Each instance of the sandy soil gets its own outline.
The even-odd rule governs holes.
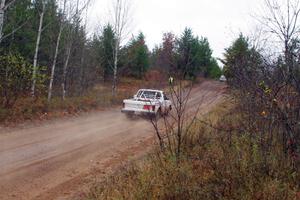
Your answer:
[[[0,129],[0,199],[67,199],[75,194],[80,196],[80,191],[84,191],[97,179],[109,174],[124,163],[142,156],[152,148],[154,144],[154,134],[151,124],[145,120],[141,119],[129,120],[120,112],[120,108],[87,114],[80,116],[67,119],[56,120],[38,125],[26,125],[21,128],[5,129]],[[210,81],[206,81],[193,89],[189,103],[189,113],[194,110],[201,104],[200,112],[203,114],[207,113],[213,106],[221,101],[226,90],[226,86],[222,83]]]

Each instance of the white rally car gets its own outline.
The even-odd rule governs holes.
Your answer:
[[[225,76],[223,74],[219,79],[220,82],[226,82],[227,80]]]
[[[134,95],[133,99],[127,99],[123,101],[123,107],[122,112],[128,114],[129,116],[133,114],[143,114],[158,115],[168,114],[172,108],[172,104],[163,91],[157,90],[144,89],[140,89],[137,93],[138,94]]]

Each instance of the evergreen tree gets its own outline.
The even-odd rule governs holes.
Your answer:
[[[145,38],[143,34],[144,33],[139,33],[139,34],[136,38],[132,38],[132,39],[129,44],[127,55],[128,55],[128,61],[127,65],[129,66],[130,72],[131,75],[138,78],[143,78],[149,67],[149,53],[147,45],[145,43]]]
[[[235,68],[249,56],[250,50],[248,40],[247,38],[242,35],[244,34],[240,34],[239,36],[233,43],[230,47],[225,50],[226,51],[224,54],[225,59],[224,64],[225,62],[224,71],[224,72],[227,78],[231,79],[234,75],[234,71],[238,69]]]
[[[212,51],[209,44],[208,39],[204,38],[199,39],[199,38],[193,35],[192,29],[188,28],[186,28],[183,33],[181,37],[177,40],[177,57],[178,69],[183,77],[184,78],[195,78],[200,72],[204,73],[211,64],[212,56]]]
[[[115,43],[116,41],[114,32],[112,26],[109,24],[105,26],[102,32],[102,34],[100,38],[100,47],[99,52],[101,59],[101,64],[103,68],[103,74],[104,80],[108,80],[113,74],[114,59],[114,55],[113,55]]]
[[[260,69],[263,62],[262,57],[259,52],[254,49],[249,43],[247,38],[240,34],[239,36],[226,51],[224,54],[225,59],[223,61],[224,65],[224,73],[228,80],[231,84],[236,86],[240,84],[245,78],[250,79],[250,80],[257,77],[257,73]]]
[[[33,59],[35,34],[36,30],[33,29],[32,23],[34,20],[34,10],[32,7],[32,2],[29,0],[25,0],[23,1],[16,1],[7,11],[5,16],[5,20],[3,32],[3,37],[1,43],[1,49],[4,54],[11,53],[18,53],[30,61],[29,57]]]
[[[218,78],[222,75],[222,71],[218,64],[217,60],[214,58],[213,57],[210,61],[209,65],[206,68],[205,73],[205,77],[214,78],[214,79]]]
[[[192,64],[194,55],[192,55],[192,48],[194,41],[194,37],[191,29],[190,28],[186,28],[183,33],[181,37],[177,40],[177,44],[178,64],[178,69],[183,77],[185,77],[191,72]]]

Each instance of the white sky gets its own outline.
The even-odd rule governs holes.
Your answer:
[[[177,35],[181,34],[185,27],[189,27],[193,29],[195,35],[207,37],[213,50],[213,55],[216,57],[222,57],[225,48],[229,46],[233,40],[237,37],[240,32],[247,34],[251,32],[254,27],[255,21],[254,16],[262,6],[263,0],[133,0],[133,22],[132,34],[137,34],[140,30],[145,34],[147,44],[151,50],[156,44],[161,43],[163,33],[170,31]],[[94,30],[99,24],[103,24],[109,20],[109,11],[112,4],[112,0],[94,0],[89,13],[89,30]]]

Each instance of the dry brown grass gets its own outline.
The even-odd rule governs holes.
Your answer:
[[[137,162],[121,170],[104,181],[95,185],[85,197],[87,199],[161,199],[242,199],[299,199],[299,174],[293,170],[292,166],[287,162],[282,162],[275,154],[270,156],[269,162],[265,162],[259,150],[258,142],[250,138],[247,133],[241,133],[239,129],[239,123],[242,118],[231,101],[226,101],[218,106],[203,119],[194,124],[188,141],[184,145],[184,151],[179,161],[170,153],[157,150],[151,153],[142,161]],[[270,169],[268,173],[265,170],[265,164]]]
[[[139,88],[151,88],[153,84],[149,81],[140,80],[129,78],[122,78],[119,83],[117,96],[112,97],[111,90],[111,83],[99,84],[81,96],[72,96],[68,97],[64,102],[61,97],[54,97],[49,104],[46,98],[42,97],[34,100],[30,97],[26,97],[20,98],[12,108],[6,108],[0,107],[0,123],[6,125],[14,124],[23,122],[29,120],[43,120],[62,117],[65,116],[71,116],[82,112],[86,112],[94,110],[99,110],[115,106],[120,106],[123,99],[127,98],[132,97]],[[160,84],[157,88],[163,88],[167,81],[167,79],[164,84]]]

